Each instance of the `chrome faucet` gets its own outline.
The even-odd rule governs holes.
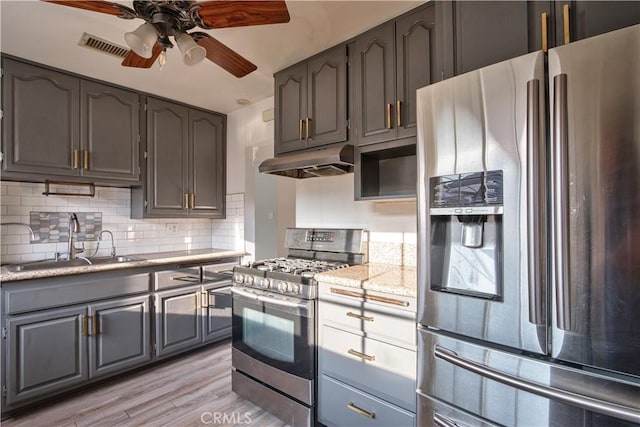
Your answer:
[[[24,227],[28,229],[30,233],[30,241],[34,241],[36,240],[34,231],[30,225],[24,223],[14,222],[2,222],[1,224],[0,222],[0,226],[19,226]]]
[[[84,247],[79,248],[75,247],[74,236],[76,232],[80,231],[80,225],[76,213],[71,213],[69,217],[69,228],[68,251],[68,260],[75,259],[78,253],[84,252]]]
[[[111,251],[110,255],[111,257],[115,257],[116,255],[116,249],[114,241],[113,233],[109,230],[105,230],[107,229],[101,231],[99,237],[99,241],[102,241],[102,235],[103,233],[107,233],[110,235],[111,241]]]

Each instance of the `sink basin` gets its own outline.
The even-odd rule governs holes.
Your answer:
[[[65,268],[82,266],[95,265],[116,264],[125,262],[138,261],[143,260],[140,258],[121,256],[110,257],[105,257],[86,258],[80,257],[75,259],[59,261],[49,260],[39,261],[22,264],[7,265],[6,267],[9,271],[18,272]]]

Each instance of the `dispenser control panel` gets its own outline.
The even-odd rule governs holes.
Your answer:
[[[431,209],[455,209],[459,214],[470,213],[478,213],[478,207],[490,213],[500,213],[503,202],[503,172],[499,170],[492,171],[476,172],[432,177],[430,181],[431,191]]]

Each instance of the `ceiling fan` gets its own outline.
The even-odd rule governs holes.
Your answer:
[[[196,27],[208,29],[284,23],[289,22],[290,18],[285,1],[235,1],[215,0],[211,1],[175,0],[133,0],[133,9],[122,4],[101,0],[42,0],[47,2],[116,16],[123,19],[142,18],[145,22],[135,30],[125,34],[125,40],[131,50],[122,63],[123,66],[143,68],[150,68],[158,58],[161,68],[166,60],[165,55],[166,49],[174,47],[169,37],[173,37],[183,57],[185,64],[192,65],[202,61],[205,57],[237,77],[242,77],[258,69],[255,65],[225,45],[208,34],[200,31],[188,32]]]

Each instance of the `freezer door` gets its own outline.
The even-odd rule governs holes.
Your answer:
[[[553,216],[552,356],[563,360],[640,376],[640,251],[637,246],[640,241],[640,25],[631,27],[573,43],[549,51],[549,82],[551,109]]]
[[[546,167],[544,53],[536,52],[424,87],[417,91],[418,107],[418,264],[418,323],[463,335],[541,354],[547,353],[546,236]],[[463,218],[465,211],[475,212],[476,207],[451,208],[452,215],[437,206],[443,179],[457,174],[462,178],[478,172],[500,176],[502,202],[501,206],[483,206],[491,213],[476,215],[480,222],[471,242],[463,226],[476,219],[472,213]],[[490,189],[486,185],[459,187],[461,191],[488,194]],[[484,195],[485,204],[493,203]]]
[[[418,393],[447,404],[470,414],[488,424],[525,427],[547,426],[552,427],[580,426],[605,427],[637,426],[640,421],[640,383],[588,372],[465,342],[426,329],[419,329]],[[433,425],[430,419],[434,415],[421,404],[418,407],[418,425]]]

